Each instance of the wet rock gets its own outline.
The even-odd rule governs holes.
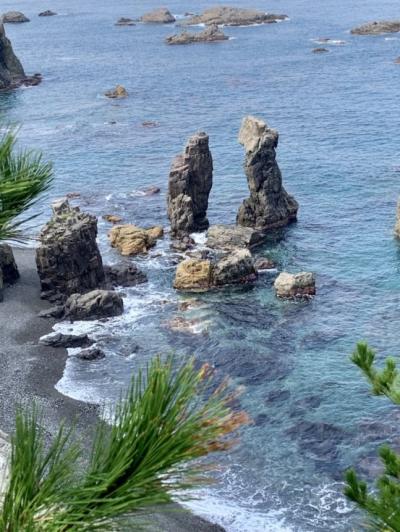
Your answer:
[[[84,349],[79,352],[76,356],[78,358],[82,360],[89,361],[99,360],[105,358],[105,353],[99,348],[94,346],[87,349]]]
[[[200,32],[196,33],[190,32],[185,31],[180,34],[173,35],[166,38],[166,43],[170,45],[179,45],[196,43],[207,42],[218,42],[230,39],[229,37],[220,30],[216,24],[212,24],[204,30]]]
[[[253,227],[263,231],[273,228],[284,226],[297,219],[298,204],[295,199],[286,192],[282,185],[282,176],[276,160],[276,151],[279,136],[277,131],[269,128],[265,122],[250,115],[243,119],[239,135],[239,142],[244,146],[246,153],[245,170],[250,191],[250,197],[244,201],[239,210],[237,217],[237,223],[242,226]]]
[[[171,225],[171,231],[173,235],[186,234],[196,231],[202,231],[208,228],[209,223],[207,217],[208,199],[212,186],[213,164],[211,153],[209,149],[209,136],[202,132],[194,135],[190,138],[183,154],[176,157],[173,161],[169,177],[168,196],[167,200],[168,208],[168,215]]]
[[[38,316],[42,318],[51,318],[60,319],[63,317],[64,313],[64,306],[62,305],[56,305],[40,312]]]
[[[104,266],[106,285],[110,288],[121,286],[124,287],[130,287],[147,282],[147,277],[135,264],[122,262],[111,266]]]
[[[319,54],[325,53],[330,51],[329,50],[325,48],[320,47],[318,48],[314,48],[312,51],[312,53]]]
[[[1,18],[3,23],[23,23],[28,22],[31,20],[29,18],[25,16],[22,12],[16,11],[10,11],[5,13],[4,13]]]
[[[264,238],[263,234],[260,232],[248,227],[233,225],[214,225],[209,228],[207,234],[207,246],[214,249],[228,250],[232,250],[236,248],[248,248],[250,249],[262,243]]]
[[[182,21],[182,24],[189,25],[205,24],[209,25],[213,24],[229,26],[247,25],[267,23],[273,23],[279,20],[283,20],[287,18],[287,15],[281,15],[266,13],[262,11],[232,7],[222,6],[207,9],[200,15],[196,15],[186,20]]]
[[[187,259],[179,264],[175,274],[174,288],[184,291],[199,292],[208,290],[212,284],[212,266],[210,260],[205,260]]]
[[[298,298],[314,296],[316,292],[315,283],[315,274],[310,272],[301,272],[296,274],[292,274],[285,272],[281,272],[275,281],[274,286],[276,291],[276,295],[281,298]]]
[[[78,192],[68,192],[65,197],[68,199],[76,199],[81,197],[81,194]]]
[[[351,33],[357,35],[378,35],[388,33],[396,33],[400,31],[400,20],[396,20],[392,21],[384,20],[386,21],[375,21],[364,24],[351,30]]]
[[[67,300],[65,304],[65,317],[73,321],[76,320],[87,320],[98,319],[117,316],[123,314],[123,301],[121,296],[117,293],[113,291],[103,290],[94,290],[85,294],[72,294]]]
[[[0,21],[0,90],[5,89],[13,88],[19,85],[22,79],[26,78],[24,70],[20,62],[14,52],[10,41],[6,36],[4,26]]]
[[[125,98],[129,95],[127,91],[122,85],[118,85],[114,88],[116,89],[111,89],[105,92],[105,96],[112,99],[120,99]]]
[[[149,235],[149,238],[155,241],[156,240],[162,238],[164,235],[164,231],[162,227],[160,226],[155,226],[146,230],[148,235]]]
[[[156,244],[156,240],[162,236],[162,228],[157,227],[155,228],[145,229],[130,224],[114,226],[108,234],[111,246],[117,248],[120,253],[124,256],[132,256],[140,254],[146,254],[150,248]]]
[[[398,200],[397,209],[397,215],[395,229],[395,236],[398,238],[400,238],[400,199]]]
[[[263,257],[259,257],[255,262],[255,269],[258,271],[264,271],[274,269],[276,269],[276,265],[275,262],[270,259]]]
[[[151,196],[160,193],[160,188],[156,186],[153,185],[146,188],[142,189],[143,194],[146,196]]]
[[[72,208],[67,199],[63,198],[52,204],[53,214],[52,218],[43,228],[39,236],[39,245],[36,250],[36,262],[42,290],[42,297],[49,299],[59,298],[63,300],[70,295],[76,293],[82,293],[100,287],[104,281],[104,273],[102,259],[96,242],[97,232],[97,221],[96,217],[80,211],[78,207]]]
[[[162,7],[154,10],[143,15],[140,19],[141,22],[146,23],[162,23],[162,24],[175,22],[175,18],[167,8]]]
[[[58,14],[50,10],[46,10],[38,14],[39,17],[44,17],[55,16]]]
[[[117,26],[134,26],[135,24],[135,23],[132,19],[124,17],[122,17],[114,24]]]
[[[228,255],[217,262],[214,266],[212,274],[212,283],[216,286],[223,286],[227,285],[248,283],[253,281],[258,277],[254,265],[254,261],[249,251],[245,249],[239,249],[232,252]]]
[[[80,334],[76,335],[70,334],[64,334],[59,332],[55,332],[42,337],[40,339],[39,343],[43,345],[54,347],[72,348],[81,347],[87,347],[93,344],[95,342],[89,338],[87,334]]]
[[[188,250],[193,249],[195,246],[195,241],[188,235],[179,235],[182,237],[173,239],[170,246],[172,250],[180,252],[184,252]]]
[[[12,249],[8,244],[0,244],[0,270],[2,273],[3,283],[6,285],[14,284],[20,277],[17,265],[15,261]]]
[[[102,216],[103,220],[104,220],[110,223],[115,224],[119,223],[122,221],[122,217],[121,217],[117,215],[107,214]]]

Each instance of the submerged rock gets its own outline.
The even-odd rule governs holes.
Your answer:
[[[78,358],[82,360],[88,361],[99,360],[105,358],[105,353],[99,348],[94,346],[89,348],[81,350],[76,356]]]
[[[14,53],[10,40],[6,37],[4,25],[0,22],[0,89],[6,89],[13,88],[19,85],[26,76],[23,68],[19,60]]]
[[[312,51],[312,53],[319,54],[325,53],[329,52],[329,50],[325,48],[321,48],[322,47],[318,48],[314,48]]]
[[[251,115],[243,119],[239,135],[239,141],[244,147],[246,152],[245,171],[250,191],[250,197],[244,201],[239,210],[237,217],[237,223],[242,226],[253,227],[263,231],[273,228],[284,226],[295,220],[297,216],[298,204],[295,199],[286,192],[282,185],[282,176],[276,160],[276,151],[279,135],[277,131],[269,128],[265,122]]]
[[[39,343],[43,345],[54,347],[72,348],[81,347],[87,347],[93,344],[95,342],[89,338],[87,334],[80,334],[76,335],[72,334],[64,334],[59,332],[55,332],[42,337],[40,339]]]
[[[162,23],[162,24],[175,22],[175,18],[167,8],[161,7],[145,14],[141,18],[140,16],[140,21],[144,23]]]
[[[25,16],[22,12],[16,11],[10,11],[5,13],[4,13],[1,18],[3,23],[23,23],[28,22],[31,20],[29,18]]]
[[[197,292],[206,291],[210,289],[212,282],[212,266],[210,260],[204,260],[188,259],[178,264],[173,287],[179,290]]]
[[[195,43],[206,42],[215,42],[227,40],[230,38],[220,30],[216,24],[213,24],[204,30],[198,33],[184,31],[180,34],[173,35],[166,38],[166,43],[170,45],[178,45]]]
[[[257,274],[254,265],[254,261],[249,251],[245,249],[237,249],[217,262],[213,268],[212,277],[212,284],[216,286],[222,286],[236,284],[241,284],[251,282],[257,278]]]
[[[125,98],[129,95],[127,91],[122,85],[118,85],[114,88],[116,89],[111,89],[105,92],[105,96],[112,99],[120,99]]]
[[[140,254],[146,254],[151,247],[155,246],[157,239],[163,237],[163,229],[160,227],[154,227],[149,229],[145,229],[129,224],[124,225],[117,225],[112,228],[108,235],[111,246],[117,248],[120,253],[124,256],[132,256]]]
[[[397,206],[397,216],[395,228],[395,233],[396,237],[400,238],[400,198],[399,198]]]
[[[38,14],[39,17],[44,17],[55,16],[58,14],[50,10],[46,10]]]
[[[209,25],[213,24],[231,26],[273,23],[288,18],[287,15],[280,15],[267,13],[258,10],[232,7],[222,6],[207,8],[201,15],[196,15],[186,20],[182,21],[182,24],[187,25],[191,25],[204,24]]]
[[[0,244],[0,270],[2,274],[3,282],[5,284],[14,284],[18,280],[20,276],[17,265],[15,261],[12,249],[8,244]]]
[[[302,272],[295,274],[291,274],[286,272],[282,272],[275,281],[274,286],[276,291],[276,295],[281,298],[288,298],[307,297],[314,296],[316,292],[315,283],[315,274],[310,272]]]
[[[392,21],[384,20],[386,21],[375,21],[364,24],[351,30],[351,33],[357,35],[378,35],[388,33],[396,33],[400,31],[400,20],[396,20]]]
[[[117,292],[106,290],[94,290],[85,294],[74,294],[69,297],[65,304],[65,317],[73,321],[76,320],[90,320],[118,316],[123,313],[123,302],[122,298]]]
[[[100,287],[104,281],[104,273],[102,259],[96,242],[97,232],[97,221],[96,217],[80,211],[78,207],[72,208],[65,198],[52,203],[53,216],[49,222],[44,226],[39,236],[39,245],[36,250],[36,262],[42,290],[42,297],[47,299],[57,296],[62,300],[74,293],[82,293]]]
[[[130,287],[147,282],[147,277],[135,264],[122,262],[111,266],[104,266],[104,269],[106,281],[106,286],[111,288],[120,286],[123,287]]]
[[[183,154],[176,157],[173,162],[169,176],[169,181],[167,202],[168,206],[168,215],[171,225],[171,231],[173,236],[207,229],[209,224],[207,217],[208,199],[212,187],[213,165],[212,157],[209,147],[209,136],[201,132],[191,136]]]
[[[262,243],[264,236],[260,232],[248,227],[233,225],[226,225],[220,224],[218,225],[214,225],[209,228],[207,234],[207,246],[214,249],[228,250],[232,250],[236,248],[248,248],[250,249]]]
[[[136,23],[132,19],[124,17],[122,17],[114,24],[117,26],[134,26],[135,24]]]

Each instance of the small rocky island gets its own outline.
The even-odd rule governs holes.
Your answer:
[[[262,11],[251,9],[222,6],[207,9],[200,15],[194,15],[181,22],[182,25],[195,25],[200,24],[211,25],[213,24],[229,26],[236,26],[258,24],[263,24],[274,23],[278,21],[288,19],[287,15],[266,13]]]
[[[364,24],[351,30],[351,33],[355,35],[379,35],[387,33],[395,33],[400,32],[400,20],[395,20],[393,21],[375,21]]]
[[[143,15],[139,20],[140,22],[144,23],[167,24],[175,22],[175,18],[167,8],[162,7],[154,10]]]
[[[14,23],[12,24],[21,23],[25,23],[30,21],[31,20],[22,13],[23,12],[15,11],[11,11],[4,13],[1,17],[1,21],[4,23]]]
[[[216,24],[212,24],[204,30],[197,33],[185,31],[179,34],[173,35],[166,38],[166,43],[170,45],[179,45],[196,43],[209,42],[219,42],[230,39],[224,32],[220,30]]]

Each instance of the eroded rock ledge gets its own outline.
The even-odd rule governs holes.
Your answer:
[[[288,15],[266,13],[258,10],[223,6],[219,6],[207,9],[200,15],[193,16],[181,22],[182,25],[191,25],[204,24],[209,25],[213,24],[231,26],[274,23],[280,20],[285,20]]]
[[[400,32],[400,20],[389,21],[387,20],[385,21],[375,21],[366,23],[358,27],[352,29],[350,33],[357,35],[378,35],[388,33],[393,33]]]

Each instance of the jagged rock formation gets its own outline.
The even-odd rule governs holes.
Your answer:
[[[53,217],[43,228],[39,237],[40,243],[36,251],[36,262],[42,290],[42,297],[47,299],[62,300],[74,293],[83,293],[101,286],[104,281],[104,273],[102,259],[96,242],[97,230],[97,218],[89,214],[80,212],[79,207],[73,208],[69,205],[67,198],[52,203]]]
[[[31,20],[29,18],[25,16],[22,12],[16,11],[11,11],[4,13],[1,18],[2,23],[23,23],[28,22]]]
[[[270,23],[274,23],[278,20],[283,20],[287,18],[287,15],[279,15],[266,13],[258,10],[222,6],[207,9],[200,15],[196,15],[183,21],[182,24],[187,25],[191,25],[204,24],[208,25],[213,24],[231,26]]]
[[[282,272],[275,281],[274,286],[276,291],[276,295],[281,298],[301,298],[314,296],[316,292],[315,283],[315,274],[310,272],[302,272],[295,274],[291,274],[286,272]]]
[[[0,22],[0,90],[5,89],[12,88],[20,83],[26,76],[23,68],[20,62],[14,53],[10,40],[6,37],[4,25]]]
[[[145,14],[139,20],[144,23],[162,23],[162,24],[175,22],[175,18],[167,8],[162,7]]]
[[[216,24],[212,24],[204,30],[200,32],[196,33],[184,31],[180,34],[173,35],[166,38],[166,43],[170,45],[177,45],[197,43],[206,42],[215,42],[227,40],[230,38],[220,30]]]
[[[375,21],[364,24],[351,30],[351,34],[362,35],[378,35],[388,33],[396,33],[400,31],[400,20],[389,21]]]
[[[173,162],[169,176],[168,199],[168,215],[171,225],[172,236],[177,236],[195,231],[201,231],[207,229],[209,225],[207,217],[208,199],[212,186],[213,164],[212,157],[209,147],[209,138],[204,131],[191,136],[183,154],[176,157]]]
[[[209,228],[207,234],[207,246],[212,249],[231,250],[238,248],[246,248],[250,249],[262,243],[264,239],[262,233],[249,227],[246,227],[234,225],[226,225],[220,224],[218,225],[214,225]]]
[[[117,225],[112,228],[108,235],[111,246],[116,248],[124,256],[132,256],[140,254],[146,254],[150,248],[155,246],[157,240],[163,236],[163,227],[157,226],[149,229],[145,229],[129,224],[124,225]]]
[[[121,315],[123,312],[123,301],[121,295],[114,291],[102,290],[94,290],[84,294],[74,294],[69,297],[65,304],[65,317],[72,321],[77,320],[92,320]]]
[[[397,216],[395,228],[395,233],[396,237],[400,238],[400,198],[399,198],[397,206]]]
[[[12,284],[16,282],[20,277],[17,265],[15,261],[12,249],[8,244],[0,244],[0,271],[1,271],[4,284]]]
[[[263,231],[273,228],[284,226],[297,218],[298,204],[293,197],[286,192],[282,185],[282,176],[276,160],[276,151],[279,136],[277,131],[269,128],[265,122],[249,115],[243,120],[239,135],[239,141],[244,147],[246,152],[245,171],[251,196],[245,200],[239,210],[237,217],[237,223],[242,226],[253,227]]]

